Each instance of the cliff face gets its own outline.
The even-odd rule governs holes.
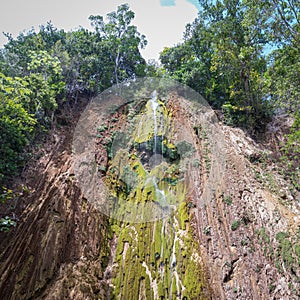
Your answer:
[[[222,155],[226,156],[226,174],[223,184],[223,189],[216,193],[214,200],[203,207],[195,210],[193,217],[204,259],[207,263],[213,291],[218,291],[218,299],[297,299],[299,295],[299,237],[299,193],[292,189],[289,183],[284,181],[268,158],[268,153],[261,148],[243,134],[241,130],[224,127],[222,129],[226,142]]]
[[[92,151],[91,157],[81,153],[81,146],[76,148],[76,138],[79,132],[75,117],[71,125],[58,129],[47,142],[43,155],[25,173],[28,192],[19,200],[20,220],[14,231],[4,234],[2,240],[0,294],[0,299],[211,299],[295,299],[299,298],[300,260],[299,195],[280,175],[269,158],[269,153],[250,139],[240,130],[227,127],[220,124],[212,111],[203,103],[193,102],[184,90],[154,94],[138,89],[125,104],[116,99],[114,110],[104,108],[110,112],[97,122],[86,113],[81,116],[88,127],[92,123],[98,130],[92,135],[91,148],[84,142],[85,150]],[[85,169],[78,177],[78,167],[90,165],[84,160],[96,157],[97,167],[96,174],[89,178]],[[99,191],[100,199],[92,198],[92,191]],[[114,94],[109,95],[110,99],[119,97]],[[101,102],[102,109],[108,102]],[[86,140],[79,138],[80,145]],[[71,152],[72,142],[75,147]]]
[[[24,175],[26,178],[24,182],[27,190],[24,196],[19,199],[19,209],[23,210],[16,230],[7,234],[3,234],[1,260],[0,299],[92,299],[103,296],[105,287],[101,284],[105,263],[109,255],[107,231],[107,219],[94,210],[83,196],[75,182],[72,167],[71,150],[73,125],[58,128],[55,134],[50,134],[39,153],[40,158],[28,168]],[[71,116],[76,119],[76,115]]]

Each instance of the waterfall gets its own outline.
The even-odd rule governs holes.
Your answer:
[[[156,154],[157,146],[157,118],[156,113],[157,115],[157,109],[159,105],[157,101],[157,94],[156,90],[154,90],[151,96],[151,104],[153,112],[154,130],[154,144],[153,153]]]
[[[157,119],[157,111],[159,104],[157,100],[157,92],[158,91],[154,90],[151,95],[151,101],[150,99],[152,109],[153,111],[153,120],[154,128],[153,126],[154,145],[153,150],[155,163],[154,166],[156,165],[157,159],[156,155],[157,153],[157,136],[158,132]],[[155,189],[155,195],[156,199],[160,204],[162,208],[163,213],[164,215],[164,212],[165,208],[169,208],[167,201],[166,196],[164,191],[159,189],[155,177],[152,178],[153,185]]]
[[[176,289],[176,299],[180,298],[181,299],[183,293],[186,289],[186,288],[180,278],[180,276],[177,269],[176,248],[176,243],[178,243],[182,242],[182,237],[180,237],[180,233],[179,225],[178,221],[175,216],[173,216],[173,220],[174,222],[171,227],[172,227],[172,231],[174,235],[174,237],[172,247],[172,252],[170,258],[170,263],[169,268],[171,277],[170,284],[170,290],[172,290],[172,286],[175,279]],[[171,294],[170,293],[169,298],[169,299],[173,299]]]
[[[153,223],[148,222],[140,224],[135,224],[130,228],[125,223],[120,226],[118,255],[116,255],[115,265],[116,279],[111,281],[114,286],[115,295],[123,299],[183,299],[187,293],[185,288],[183,279],[182,262],[184,261],[187,266],[194,263],[189,260],[190,249],[188,243],[185,247],[185,238],[179,235],[180,228],[179,223],[173,224],[181,215],[176,210],[175,197],[182,197],[183,190],[182,181],[178,181],[178,185],[169,183],[168,178],[179,178],[178,171],[178,162],[169,158],[169,154],[174,150],[173,138],[171,128],[171,114],[168,109],[167,103],[160,99],[156,90],[152,90],[149,98],[144,107],[139,108],[139,113],[133,121],[134,128],[133,133],[134,146],[127,151],[123,151],[112,166],[122,174],[121,168],[128,168],[137,179],[137,184],[129,196],[138,204],[144,207],[147,214],[147,205],[150,203],[156,218]],[[128,281],[136,282],[134,288],[123,283]],[[115,171],[110,175],[115,176]],[[124,159],[124,164],[120,163]],[[184,258],[181,253],[185,253]],[[130,264],[128,269],[125,267]]]
[[[159,204],[162,211],[162,218],[166,217],[164,216],[167,215],[168,215],[170,207],[167,201],[167,197],[166,196],[165,191],[160,189],[157,184],[156,177],[154,176],[152,176],[148,179],[150,179],[154,188],[155,192],[155,200],[160,203]]]

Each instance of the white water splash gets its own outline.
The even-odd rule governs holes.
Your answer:
[[[153,112],[154,130],[154,144],[153,153],[156,154],[157,144],[157,109],[159,105],[157,101],[157,94],[156,90],[154,90],[151,96],[151,104]]]
[[[180,240],[177,234],[177,228],[175,225],[176,229],[173,227],[174,234],[174,238],[172,247],[172,251],[170,259],[170,268],[171,278],[170,291],[172,290],[173,281],[175,278],[176,284],[176,299],[182,299],[180,298],[185,289],[186,289],[183,284],[179,277],[179,275],[177,271],[176,249],[176,242],[180,242]],[[172,299],[172,295],[170,292],[170,296],[169,298]],[[174,215],[174,220],[176,219]]]
[[[154,299],[158,299],[158,285],[156,279],[157,278],[153,279],[152,276],[151,271],[150,271],[148,266],[145,261],[143,261],[142,266],[146,269],[145,271],[148,276],[150,281],[150,285],[153,291],[154,297]]]
[[[167,198],[165,193],[164,190],[159,189],[159,188],[156,181],[156,177],[152,176],[151,179],[153,185],[155,190],[155,200],[160,203],[159,204],[162,210],[162,218],[169,214],[170,206],[167,201]]]

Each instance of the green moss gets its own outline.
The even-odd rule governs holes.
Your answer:
[[[225,196],[223,200],[224,202],[225,203],[229,205],[233,204],[232,203],[232,199],[230,195],[226,195],[228,196]]]
[[[132,169],[136,174],[139,181],[141,181],[141,179],[144,179],[147,175],[147,174],[141,162],[136,158],[132,158],[130,162],[130,163]]]
[[[163,297],[165,297],[165,290],[161,281],[158,285],[158,295],[160,298],[161,299]]]
[[[116,299],[138,299],[140,292],[148,299],[153,299],[154,295],[151,285],[157,283],[158,297],[175,298],[177,293],[176,277],[172,272],[177,272],[180,280],[186,288],[182,297],[189,299],[199,299],[198,295],[202,295],[202,288],[205,284],[205,277],[196,252],[197,247],[187,225],[189,221],[189,209],[185,201],[186,195],[186,184],[184,180],[184,176],[180,170],[182,166],[178,164],[178,159],[190,156],[195,150],[192,145],[186,142],[174,144],[171,115],[163,102],[159,102],[157,113],[158,132],[157,143],[162,148],[156,148],[164,155],[164,162],[156,166],[151,166],[149,157],[153,155],[153,147],[154,143],[153,134],[154,125],[152,105],[148,102],[145,107],[140,109],[141,113],[132,118],[128,130],[125,148],[114,152],[108,163],[109,167],[106,173],[105,181],[114,196],[125,201],[120,201],[121,208],[118,216],[121,220],[127,209],[126,204],[129,202],[142,204],[156,201],[162,204],[176,205],[178,209],[175,215],[170,216],[168,220],[160,220],[152,223],[134,224],[127,224],[111,223],[111,235],[117,237],[116,255],[113,264],[113,276],[112,283],[115,287],[113,293]],[[170,260],[175,250],[176,265],[170,267]],[[158,189],[164,191],[165,198],[157,190],[152,180],[157,184]]]
[[[154,238],[154,242],[153,249],[154,253],[160,253],[161,248],[162,244],[162,237],[161,233],[162,221],[160,220],[158,221],[157,222],[155,227]]]
[[[132,239],[131,230],[129,227],[123,227],[120,232],[119,241],[124,242],[122,243],[127,242],[131,244],[132,243]]]
[[[270,243],[270,238],[268,234],[267,234],[265,229],[263,226],[257,233],[260,240],[261,240],[266,243]]]
[[[188,210],[187,209],[186,202],[181,202],[178,208],[178,209],[180,225],[180,229],[185,230],[186,228],[186,222],[190,221],[189,220]]]
[[[279,243],[277,249],[277,256],[280,257],[287,267],[292,267],[294,263],[293,250],[292,244],[290,240],[288,238],[288,234],[284,232],[280,232],[276,234],[276,239],[277,239]]]
[[[185,273],[184,281],[184,285],[186,289],[185,294],[189,299],[205,299],[203,291],[204,285],[204,280],[201,268],[199,268],[199,265],[190,259],[189,260]]]
[[[164,147],[166,147],[166,148],[175,150],[176,148],[176,146],[172,143],[165,139],[163,141]]]
[[[234,231],[238,229],[241,224],[241,221],[240,220],[235,220],[232,224],[231,226],[231,230]]]
[[[145,108],[143,112],[140,116],[136,121],[136,130],[134,133],[134,142],[139,144],[147,142],[153,138],[154,132],[153,109],[150,101],[148,101]],[[157,136],[165,136],[168,131],[169,125],[170,120],[169,119],[168,112],[165,105],[162,101],[158,101],[159,105],[156,111],[157,117],[156,115],[157,121],[157,127],[158,129]]]
[[[298,266],[300,267],[300,244],[296,244],[294,247],[294,251],[298,262]]]
[[[173,297],[176,297],[177,291],[176,281],[173,277],[172,280],[172,293]]]
[[[117,235],[115,236],[119,236],[120,232],[120,230],[121,230],[119,225],[115,224],[114,224],[110,226],[111,231],[115,234]]]
[[[127,227],[121,229],[117,250],[119,254],[119,258],[117,262],[118,266],[115,276],[120,279],[113,281],[116,286],[116,295],[122,295],[123,298],[130,299],[136,299],[140,290],[140,286],[141,278],[145,278],[145,286],[147,297],[153,297],[153,292],[150,287],[149,277],[142,266],[142,262],[145,261],[152,275],[152,281],[156,278],[158,286],[158,293],[159,297],[169,298],[168,288],[172,285],[171,292],[174,298],[177,291],[176,282],[175,278],[172,274],[169,266],[174,240],[175,231],[174,233],[170,223],[161,220],[155,223],[138,224]],[[198,291],[201,295],[202,283],[204,278],[199,263],[191,259],[195,245],[187,232],[182,241],[184,244],[183,248],[178,240],[176,241],[175,248],[177,264],[176,265],[177,271],[182,281],[185,281],[189,288],[185,293],[189,299],[195,296]],[[129,247],[126,253],[126,258],[124,262],[122,259],[124,247],[124,242],[129,242]],[[162,223],[164,222],[166,235],[161,237]],[[163,266],[164,270],[164,275],[162,279],[159,269]],[[160,255],[162,248],[164,254],[162,258]],[[132,233],[137,232],[137,237]],[[176,218],[180,218],[179,213]],[[126,266],[123,270],[122,265]],[[154,241],[151,240],[154,235]],[[138,254],[137,258],[134,253]],[[135,246],[138,249],[134,250]],[[121,248],[119,244],[122,244]]]

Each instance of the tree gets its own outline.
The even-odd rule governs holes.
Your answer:
[[[138,32],[135,26],[130,25],[134,15],[127,5],[120,5],[115,12],[108,14],[108,22],[104,22],[103,16],[90,16],[94,28],[93,32],[83,28],[70,32],[56,29],[51,22],[40,26],[38,33],[33,30],[21,33],[15,40],[10,34],[5,34],[9,41],[0,52],[0,124],[1,128],[0,163],[0,177],[8,177],[16,172],[22,161],[24,147],[32,141],[38,131],[51,125],[56,111],[60,107],[67,96],[67,101],[71,101],[79,95],[90,96],[102,91],[113,84],[126,79],[145,74],[146,64],[139,50],[146,45],[145,37]]]
[[[28,74],[22,77],[9,77],[0,72],[0,126],[1,130],[0,137],[1,142],[0,149],[0,181],[16,173],[23,160],[22,156],[24,147],[33,139],[37,131],[44,126],[49,124],[57,106],[57,100],[64,92],[64,83],[61,76],[62,70],[58,59],[50,55],[45,51],[34,52],[29,50],[28,56],[32,60],[28,62],[27,69]]]
[[[59,98],[63,98],[65,89],[65,82],[63,81],[61,64],[57,57],[53,57],[46,51],[40,51],[38,52],[30,51],[29,56],[32,60],[28,63],[27,68],[29,75],[24,77],[31,86],[33,95],[32,96],[31,106],[26,109],[36,115],[40,121],[44,120],[49,117],[53,120],[54,113],[57,107],[57,101]]]
[[[31,91],[28,82],[20,78],[16,78],[6,77],[4,74],[0,73],[0,139],[1,140],[0,147],[0,184],[8,176],[16,173],[18,167],[22,160],[21,154],[24,148],[28,143],[34,131],[36,123],[36,120],[33,115],[28,112],[24,107],[24,103],[30,102]]]
[[[241,0],[206,1],[202,0],[199,2],[202,8],[197,19],[186,28],[184,43],[162,52],[160,58],[162,63],[171,76],[189,85],[205,96],[208,101],[216,108],[223,109],[225,116],[231,116],[230,120],[232,124],[245,127],[250,131],[256,131],[263,127],[268,115],[266,104],[260,91],[261,78],[266,68],[266,61],[263,55],[263,47],[265,42],[262,38],[263,34],[259,29],[249,26],[245,6]]]
[[[118,84],[120,80],[136,76],[140,76],[144,74],[144,70],[146,66],[144,59],[140,56],[139,47],[144,48],[147,43],[145,36],[140,34],[137,30],[136,26],[130,25],[131,22],[134,17],[134,13],[129,8],[128,3],[117,7],[117,11],[107,14],[108,22],[106,25],[102,16],[89,16],[91,23],[104,46],[107,50],[106,54],[109,56],[111,65],[113,66],[114,82]]]
[[[288,43],[299,49],[300,41],[300,1],[298,0],[244,0],[243,2],[247,9],[248,17],[252,26],[259,27],[267,39],[280,46],[284,45]]]
[[[270,64],[264,76],[264,87],[266,95],[274,105],[278,112],[289,113],[297,113],[300,109],[300,92],[299,88],[300,84],[300,52],[292,46],[285,46],[284,48],[273,51],[270,57]]]
[[[191,46],[191,42],[186,42],[186,43],[175,46],[171,48],[165,48],[160,54],[160,60],[168,74],[172,76],[172,78],[189,86],[198,91],[210,101],[208,92],[207,94],[209,83],[210,76],[207,76],[208,70],[202,58],[198,59],[199,53],[192,50]]]
[[[90,16],[90,20],[94,29],[93,32],[80,27],[77,31],[67,32],[55,28],[51,22],[40,26],[38,34],[33,30],[21,33],[15,40],[11,35],[7,34],[8,42],[5,47],[1,52],[0,61],[1,69],[7,76],[16,77],[27,76],[29,72],[28,67],[32,60],[31,53],[42,53],[39,51],[45,51],[55,59],[59,59],[62,70],[62,77],[64,78],[68,99],[77,98],[79,94],[93,95],[102,91],[113,84],[126,79],[145,75],[146,63],[140,53],[140,49],[146,46],[146,41],[145,36],[140,34],[135,26],[130,25],[135,14],[130,10],[128,5],[125,4],[118,7],[116,12],[113,12],[107,15],[109,21],[105,22],[103,16]]]

